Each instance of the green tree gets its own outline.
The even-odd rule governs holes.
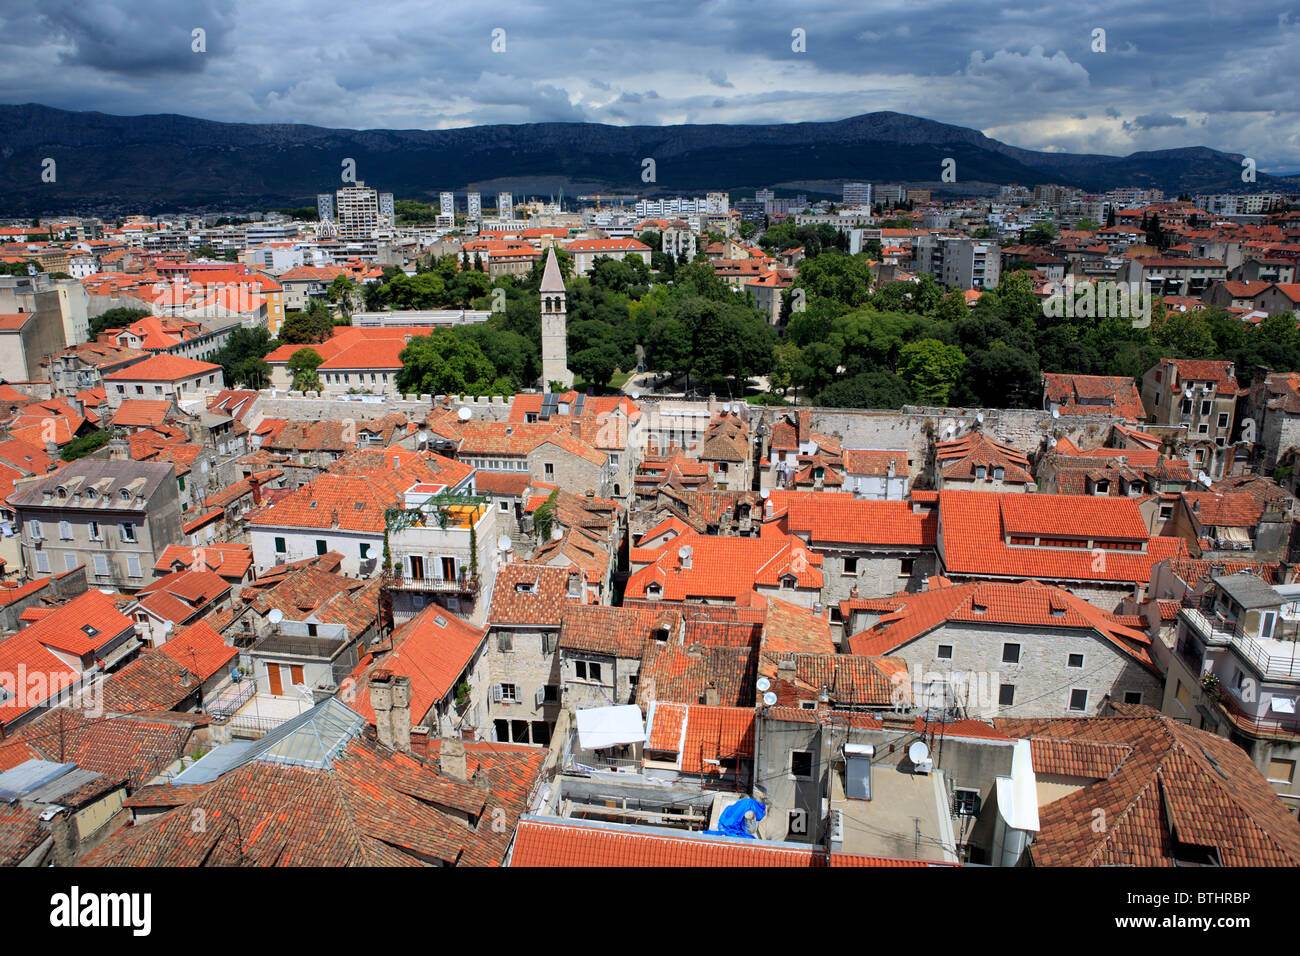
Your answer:
[[[897,375],[886,371],[873,371],[835,381],[817,394],[815,401],[817,405],[832,407],[897,409],[913,401],[912,392],[906,381]]]
[[[404,394],[471,394],[480,395],[508,393],[513,390],[509,380],[498,380],[493,367],[475,341],[459,338],[449,330],[437,330],[428,335],[413,337],[399,355],[403,366],[397,376],[397,389]]]
[[[89,326],[89,332],[91,339],[95,339],[100,334],[109,329],[120,329],[150,315],[149,310],[120,307],[110,309],[90,319]]]
[[[927,405],[944,406],[948,403],[949,394],[959,378],[966,359],[964,354],[958,347],[946,344],[934,338],[926,338],[903,346],[900,352],[900,364],[897,372],[909,385],[919,402]]]
[[[357,289],[356,283],[347,275],[341,274],[336,276],[327,289],[326,295],[329,301],[339,305],[344,316],[351,316],[352,301]]]
[[[328,310],[319,299],[312,298],[306,311],[287,312],[280,329],[280,339],[287,344],[312,344],[326,341],[333,333],[333,322]]]
[[[864,305],[870,292],[871,274],[866,255],[849,256],[837,252],[825,254],[800,263],[797,284],[810,296],[820,296],[851,307]]]
[[[319,379],[316,371],[323,361],[322,356],[313,348],[301,348],[294,352],[287,361],[286,367],[293,377],[292,389],[304,391],[315,390],[319,391]],[[310,382],[315,382],[314,387]]]

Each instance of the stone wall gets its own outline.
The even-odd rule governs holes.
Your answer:
[[[995,440],[1008,444],[1031,456],[1037,456],[1046,449],[1049,437],[1067,438],[1084,449],[1102,446],[1109,436],[1113,425],[1123,421],[1120,417],[1110,415],[1053,417],[1050,412],[1039,409],[992,409],[904,406],[900,411],[811,407],[811,423],[814,430],[837,437],[845,448],[880,449],[905,448],[912,462],[912,487],[931,488],[932,446],[934,442],[955,440],[979,429]],[[793,408],[768,407],[761,410],[766,435],[782,414],[792,412]]]

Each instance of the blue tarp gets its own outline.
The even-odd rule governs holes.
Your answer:
[[[766,812],[764,806],[757,800],[747,798],[738,801],[724,809],[719,816],[718,831],[706,831],[706,835],[718,835],[756,839],[755,834],[748,833],[744,826],[744,820],[746,813],[752,810],[755,815],[756,822],[763,819]]]

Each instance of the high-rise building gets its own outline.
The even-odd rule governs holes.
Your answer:
[[[318,219],[322,222],[333,222],[335,218],[335,212],[334,195],[330,193],[322,193],[317,195],[317,203]]]
[[[481,219],[481,195],[477,192],[469,192],[467,195],[467,210],[466,215],[467,219],[477,221]]]
[[[843,187],[843,205],[853,207],[871,207],[872,189],[871,183],[858,183],[846,183]]]
[[[567,368],[566,290],[553,246],[547,250],[547,258],[539,291],[541,298],[541,331],[542,337],[543,385],[545,390],[551,390],[551,382],[558,382],[566,389],[572,386],[574,379],[572,372]]]
[[[514,204],[512,193],[508,192],[499,192],[497,196],[497,213],[499,218],[505,219],[513,216]]]
[[[376,190],[359,181],[352,185],[344,187],[336,191],[338,238],[348,241],[371,239],[374,230],[380,226],[379,199]]]
[[[395,207],[394,194],[386,192],[378,194],[378,214],[380,226],[390,228],[395,227]]]
[[[439,214],[444,217],[454,217],[455,207],[454,194],[451,192],[441,192],[439,196]]]

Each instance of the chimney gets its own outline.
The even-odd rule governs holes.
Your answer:
[[[261,486],[261,481],[259,477],[255,475],[250,475],[247,480],[250,486],[254,507],[260,507],[262,503]]]
[[[705,703],[709,706],[720,706],[720,695],[719,690],[715,681],[710,681],[705,692]]]
[[[406,676],[394,676],[391,681],[392,692],[390,718],[394,749],[407,753],[411,753],[411,734],[412,730],[411,709],[411,695],[410,678]]]
[[[890,457],[887,474],[887,477],[892,478],[896,476],[896,472],[895,459]]]
[[[439,758],[439,770],[442,775],[461,781],[468,780],[466,754],[463,740],[459,737],[446,737],[442,740]]]
[[[375,671],[368,684],[371,705],[374,712],[376,729],[379,742],[390,749],[395,749],[392,726],[392,716],[393,698],[391,682],[393,675],[385,669]]]
[[[70,810],[60,807],[49,820],[49,831],[53,838],[52,857],[52,865],[58,867],[69,867],[75,864],[78,856],[79,834],[79,827]]]
[[[785,659],[778,662],[778,679],[787,682],[794,680],[796,672],[796,662],[792,659]]]

